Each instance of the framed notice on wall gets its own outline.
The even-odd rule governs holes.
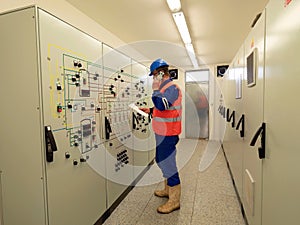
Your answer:
[[[248,56],[246,60],[247,64],[247,86],[250,87],[254,86],[256,84],[257,68],[257,63],[258,61],[257,56],[258,58],[257,53],[258,52],[257,48],[254,48],[253,50]]]

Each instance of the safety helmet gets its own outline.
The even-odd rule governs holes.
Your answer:
[[[154,71],[155,70],[156,70],[161,67],[168,67],[169,65],[162,59],[155,59],[157,60],[153,61],[150,67],[150,72],[149,76],[152,76]]]

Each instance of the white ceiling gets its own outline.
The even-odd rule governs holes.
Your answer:
[[[128,46],[133,47],[144,55],[133,57],[139,61],[153,60],[157,58],[163,58],[173,65],[186,70],[194,69],[185,50],[181,38],[173,20],[172,15],[165,0],[65,0],[90,17],[129,45],[120,47],[119,50],[125,52]],[[256,15],[262,11],[269,0],[181,0],[182,10],[184,13],[188,25],[198,61],[201,66],[205,64],[215,64],[230,63],[244,40],[251,29],[251,25]]]

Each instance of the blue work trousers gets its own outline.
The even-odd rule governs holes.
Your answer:
[[[178,135],[174,136],[163,136],[155,134],[156,142],[156,161],[163,174],[163,177],[167,179],[167,184],[172,187],[176,185],[180,184],[180,180],[177,168],[176,161],[176,144],[178,143],[179,139]]]

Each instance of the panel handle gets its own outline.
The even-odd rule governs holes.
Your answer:
[[[132,113],[132,128],[135,129],[137,128],[137,124],[139,124],[139,122],[137,118],[137,117],[133,111]]]
[[[226,116],[226,107],[223,107],[222,110],[222,111],[221,113],[224,119]]]
[[[220,105],[219,104],[218,111],[221,115],[222,107],[224,106]]]
[[[110,123],[108,118],[106,116],[105,119],[105,137],[107,141],[110,137],[110,134],[112,131]]]
[[[57,149],[57,148],[55,140],[53,135],[52,130],[50,125],[46,125],[48,126],[45,126],[45,130],[46,152],[46,158],[47,162],[53,162],[53,156],[54,156],[53,152],[58,150]]]
[[[245,124],[244,120],[245,116],[243,113],[240,119],[237,124],[236,130],[238,130],[241,125],[240,136],[240,137],[244,137]]]
[[[229,109],[228,107],[227,112],[226,118],[227,122],[230,122],[232,119],[232,124],[231,122],[232,127],[235,127],[235,113],[234,109],[229,117]]]
[[[265,147],[266,131],[266,124],[264,123],[263,122],[260,128],[259,126],[259,128],[252,139],[250,143],[250,146],[255,146],[255,145],[257,141],[259,136],[261,136],[261,145],[258,149],[259,158],[261,159],[265,158]]]

